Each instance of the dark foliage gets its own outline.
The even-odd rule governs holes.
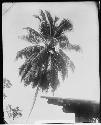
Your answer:
[[[11,80],[6,79],[8,78],[3,78],[3,98],[4,100],[7,96],[5,93],[5,88],[10,88],[12,85],[10,81]]]
[[[68,19],[63,19],[60,24],[57,28],[55,33],[54,36],[55,38],[60,37],[63,33],[63,32],[68,30],[72,30],[73,26],[72,25]]]
[[[10,88],[12,85],[10,81],[8,79],[4,78],[3,79],[3,88]]]
[[[39,19],[40,23],[39,29],[40,33],[29,27],[25,28],[28,32],[28,35],[23,37],[23,39],[25,39],[32,43],[32,44],[36,44],[34,46],[30,46],[25,48],[17,53],[16,59],[20,58],[25,57],[25,62],[19,69],[19,75],[21,75],[21,80],[23,80],[25,85],[26,86],[30,84],[33,86],[31,87],[36,87],[38,84],[42,90],[47,90],[51,87],[53,92],[54,91],[55,91],[58,85],[59,85],[58,72],[61,72],[61,75],[64,81],[65,78],[67,74],[68,77],[68,67],[72,67],[71,68],[73,71],[75,67],[73,63],[70,59],[61,49],[67,48],[67,50],[69,45],[69,49],[75,49],[77,52],[77,48],[71,44],[69,42],[68,38],[65,36],[64,31],[71,30],[72,30],[73,27],[71,23],[68,19],[63,19],[59,25],[56,24],[59,19],[58,17],[53,18],[49,12],[45,10],[45,12],[41,10],[40,12],[40,16],[34,15],[35,18]],[[59,48],[60,46],[59,52],[54,49],[59,42]],[[36,45],[40,43],[42,42],[46,45],[44,46]]]
[[[21,111],[18,106],[14,108],[11,107],[13,106],[8,104],[7,108],[6,106],[6,111],[8,115],[9,118],[13,118],[13,120],[18,117],[21,117],[22,115]]]

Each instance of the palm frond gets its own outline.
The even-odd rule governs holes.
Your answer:
[[[42,9],[40,12],[41,19],[43,22],[47,22],[46,16],[44,12],[43,11]]]
[[[29,27],[27,27],[22,29],[26,29],[28,32],[28,34],[27,35],[19,36],[19,38],[27,41],[33,44],[45,43],[45,38],[43,36],[33,29]]]
[[[74,73],[75,65],[74,64],[70,59],[69,66]]]
[[[49,53],[46,53],[42,55],[42,58],[40,58],[37,60],[37,63],[34,64],[37,64],[38,67],[39,67],[39,69],[37,73],[37,75],[33,81],[33,85],[32,86],[36,86],[36,83],[38,83],[39,84],[39,86],[42,89],[42,92],[43,90],[48,90],[49,87],[49,82],[47,78],[47,67],[48,67],[48,63],[49,63],[49,56],[51,55]],[[43,59],[42,59],[43,58]],[[44,66],[44,67],[43,66]],[[34,78],[34,77],[33,78]]]
[[[25,60],[24,64],[19,68],[20,70],[19,74],[21,75],[22,71],[28,68],[26,67],[29,65],[31,65],[37,61],[37,60],[40,56],[41,55],[47,50],[43,49],[35,56],[35,53],[32,54],[29,58]]]
[[[48,91],[49,87],[49,81],[47,77],[47,72],[46,71],[42,71],[40,78],[40,87],[42,90],[43,92],[44,90]]]
[[[31,82],[29,80],[30,85],[31,84],[32,88],[34,88],[38,86],[39,86],[40,77],[40,73],[39,70],[40,72],[39,68],[36,76],[36,78],[34,75],[34,78],[32,74],[30,78],[31,80]],[[27,85],[27,80],[26,83]]]
[[[46,38],[50,36],[50,26],[46,18],[45,12],[42,11],[42,10],[40,11],[41,21],[39,27],[40,34],[41,33],[44,37],[45,38]]]
[[[21,81],[22,81],[28,72],[31,68],[31,64],[29,63],[25,64],[23,64],[19,69],[19,75],[21,75]]]
[[[41,46],[37,46],[39,45],[35,46],[30,46],[25,48],[20,51],[17,52],[17,54],[16,59],[24,57],[27,59],[33,54],[36,55],[34,57],[45,47]]]
[[[23,79],[27,73],[31,68],[33,64],[31,61],[31,59],[34,59],[32,58],[36,59],[34,58],[39,54],[37,51],[37,54],[35,53],[32,54],[24,63],[19,69],[19,75],[23,76],[22,77],[22,81]],[[40,51],[39,50],[39,52],[40,52]]]
[[[34,81],[34,80],[37,76],[38,74],[38,70],[36,65],[32,65],[34,66],[31,66],[30,70],[28,71],[23,79],[25,84],[24,85],[26,86],[30,84],[32,82],[36,85],[37,85]]]
[[[26,66],[25,64],[24,64],[20,66],[19,69],[19,75],[22,75],[22,73],[24,69]]]
[[[54,29],[55,31],[54,26],[54,21],[50,13],[51,12],[49,12],[45,10],[47,16],[50,26],[50,36],[53,37],[54,35]]]
[[[24,81],[28,81],[28,77],[31,77],[29,78],[33,77],[33,79],[38,71],[38,67],[37,67],[36,63],[31,64],[33,63],[30,62],[26,62],[28,63],[25,63],[21,66],[19,70],[19,74],[21,75],[21,81],[24,80]],[[34,75],[33,76],[33,74],[34,74]]]
[[[39,87],[43,90],[41,91],[46,90],[48,90],[49,84],[48,80],[47,79],[47,72],[46,74],[47,70],[47,69],[49,61],[50,53],[48,52],[44,52],[44,54],[43,52],[39,58],[36,58],[38,59],[34,62],[32,63],[36,65],[37,68],[38,66],[38,69],[36,69],[37,75],[33,74],[34,72],[32,68],[32,74],[31,71],[27,74],[29,75],[25,75],[28,76],[30,79],[30,74],[33,78],[33,80],[31,78],[31,81],[33,81],[32,85],[32,87],[35,87],[38,83],[39,85]]]
[[[59,48],[59,52],[60,54],[63,58],[67,64],[68,69],[70,67],[73,72],[75,68],[75,65],[74,64],[67,55],[60,49]]]
[[[62,79],[65,80],[66,76],[68,76],[68,68],[70,67],[73,72],[75,68],[75,65],[74,64],[67,55],[60,49],[59,48],[59,52],[60,53],[56,52],[51,56],[52,61],[53,60],[55,67],[55,69],[61,72]]]
[[[54,54],[54,58],[53,59],[57,66],[59,71],[61,72],[61,75],[63,79],[63,81],[68,73],[67,63],[65,59],[64,61],[64,58],[60,55],[61,54],[57,52]]]
[[[43,78],[41,78],[45,75],[42,76],[43,71],[47,69],[47,66],[45,65],[48,65],[48,61],[47,63],[48,59],[48,54],[47,53],[43,53],[43,56],[42,54],[40,58],[39,58],[34,62],[33,63],[31,66],[30,70],[27,72],[26,70],[26,73],[23,78],[25,83],[25,84],[29,85],[32,81],[33,82],[32,85],[32,87],[34,87],[39,83],[40,84],[40,88],[44,89],[43,82],[41,82]],[[45,68],[43,69],[42,65],[43,66],[44,64]]]
[[[68,38],[64,35],[61,35],[61,36],[57,38],[59,42],[59,47],[62,49],[67,49],[68,44],[69,42]]]
[[[30,61],[29,59],[26,61],[25,62],[20,68],[19,73],[21,76],[21,80],[24,80],[26,84],[28,81],[28,85],[32,80],[34,82],[33,85],[35,83],[34,79],[35,77],[39,76],[38,77],[40,76],[36,75],[38,76],[35,76],[36,71],[38,73],[36,74],[40,74],[41,71],[42,73],[42,66],[43,64],[46,68],[46,63],[48,66],[47,61],[49,57],[49,53],[45,50],[46,51],[42,51],[42,53],[38,54],[40,53],[36,54],[39,56],[33,57],[34,56],[30,57],[31,59]],[[41,70],[38,70],[39,69]]]
[[[41,18],[37,15],[33,15],[34,17],[40,20],[41,23]]]
[[[54,23],[55,24],[59,19],[59,17],[55,16]]]
[[[68,66],[68,64],[70,59],[69,58],[62,50],[63,49],[59,49],[59,53],[65,61]]]
[[[40,66],[41,71],[40,80],[40,87],[42,90],[42,91],[46,90],[48,93],[48,90],[50,86],[49,83],[50,85],[50,81],[48,79],[48,75],[47,77],[48,71],[48,67],[50,60],[50,53],[49,51],[46,55],[46,57],[44,57],[45,61],[43,62],[41,68]],[[43,67],[44,64],[44,69]],[[43,54],[43,56],[44,56],[44,55]]]
[[[53,93],[55,91],[60,83],[58,77],[58,70],[56,64],[55,64],[53,59],[51,59],[51,69],[48,71],[47,76],[48,79],[50,84],[49,85],[52,89]]]
[[[69,50],[73,50],[78,51],[80,52],[81,48],[79,45],[75,45],[74,43],[74,45],[70,43],[69,43],[67,47]]]
[[[49,36],[50,38],[50,25],[46,22],[41,22],[41,24],[39,28],[40,32],[44,37],[46,40]]]
[[[51,12],[49,12],[45,10],[45,12],[41,10],[40,12],[40,16],[34,15],[33,14],[34,17],[39,19],[40,20],[40,24],[39,28],[40,32],[44,37],[45,38],[47,38],[51,36],[55,36],[54,35],[56,29],[55,24],[59,19],[59,18],[55,16],[55,19],[53,19],[50,13]]]
[[[38,57],[39,57],[42,52],[44,53],[45,50],[41,49],[43,50],[39,49],[38,48],[37,46],[34,47],[36,48],[35,51],[37,52],[33,53],[32,54],[28,59],[27,58],[23,65],[19,68],[19,75],[22,75],[22,80],[24,78],[27,73],[27,72],[31,67],[33,65],[34,61],[36,61]],[[39,47],[39,48],[40,48],[41,47]],[[39,50],[40,50],[40,51],[39,52]]]
[[[57,28],[57,29],[54,36],[55,37],[57,38],[58,37],[65,31],[70,30],[68,31],[72,30],[73,27],[70,21],[71,20],[65,19],[63,19]]]

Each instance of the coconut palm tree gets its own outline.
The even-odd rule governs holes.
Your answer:
[[[70,59],[64,52],[63,50],[65,49],[69,49],[69,50],[73,49],[77,51],[81,50],[79,45],[72,45],[69,41],[66,35],[65,36],[65,31],[71,31],[73,27],[69,19],[62,19],[62,20],[58,25],[59,18],[56,16],[53,18],[50,13],[50,12],[41,10],[39,16],[37,15],[33,15],[34,17],[38,19],[40,23],[39,28],[39,32],[29,27],[24,28],[22,29],[26,29],[28,32],[28,34],[26,35],[21,36],[20,38],[28,41],[33,44],[31,45],[33,46],[29,46],[23,49],[17,53],[16,59],[20,58],[25,57],[25,62],[21,66],[19,69],[19,75],[21,75],[21,82],[22,80],[24,81],[24,85],[26,86],[31,84],[33,88],[37,87],[35,94],[35,96],[32,108],[31,108],[29,116],[30,116],[31,113],[39,90],[46,91],[48,92],[49,89],[51,89],[53,93],[57,88],[59,84],[59,79],[58,77],[59,73],[61,74],[63,81],[68,74],[68,70],[69,66],[73,71],[75,67],[73,63]]]

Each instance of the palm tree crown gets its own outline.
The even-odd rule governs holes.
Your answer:
[[[72,61],[70,59],[62,50],[63,49],[75,49],[76,51],[80,50],[80,47],[78,45],[74,45],[70,44],[68,38],[65,36],[64,31],[71,31],[73,27],[71,23],[68,19],[63,19],[59,25],[57,25],[59,18],[55,16],[55,18],[53,18],[49,12],[45,10],[45,12],[44,13],[41,9],[40,16],[38,16],[34,15],[34,17],[39,19],[40,23],[39,30],[39,32],[38,32],[33,29],[29,27],[23,28],[26,29],[28,31],[28,35],[22,37],[24,39],[32,43],[34,45],[25,48],[17,53],[16,59],[18,59],[20,57],[24,56],[26,59],[25,63],[21,66],[19,70],[19,74],[21,75],[22,79],[26,85],[32,84],[32,87],[36,87],[38,84],[42,90],[48,90],[50,86],[54,92],[55,91],[59,83],[58,76],[58,72],[61,72],[62,78],[65,79],[65,77],[68,72],[68,66],[69,66],[73,69],[74,69],[74,65]],[[58,44],[59,46],[59,48],[57,52],[56,49],[55,49]],[[38,45],[43,42],[45,46]]]
[[[33,16],[36,18],[40,21],[39,30],[39,32],[38,32],[33,29],[29,27],[23,28],[25,29],[29,32],[27,33],[29,34],[22,36],[22,39],[29,41],[31,44],[32,42],[32,46],[27,47],[18,52],[16,58],[17,60],[20,56],[21,58],[24,56],[26,60],[25,61],[23,65],[19,68],[19,73],[21,76],[21,80],[23,80],[26,86],[31,84],[33,88],[37,86],[43,91],[44,90],[48,91],[49,88],[51,88],[53,92],[54,92],[59,84],[58,73],[60,72],[63,79],[64,80],[68,73],[68,67],[72,67],[71,68],[73,71],[75,67],[73,63],[70,59],[63,51],[63,49],[73,49],[77,51],[81,50],[80,49],[79,45],[74,45],[70,44],[68,39],[65,34],[65,31],[71,31],[73,27],[69,19],[63,19],[58,25],[59,18],[56,16],[53,18],[50,13],[50,12],[41,10],[39,16],[35,15]],[[43,43],[43,45],[39,44],[42,43]],[[57,47],[58,45],[58,49],[56,49]]]

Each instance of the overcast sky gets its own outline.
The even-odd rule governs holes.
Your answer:
[[[32,15],[34,14],[38,14],[40,9],[50,11],[53,16],[55,15],[61,18],[69,18],[73,24],[74,28],[72,32],[67,32],[68,37],[70,42],[74,44],[78,44],[80,45],[82,49],[81,53],[73,51],[68,51],[66,52],[74,63],[76,68],[73,74],[70,70],[69,73],[68,79],[66,79],[63,83],[61,80],[61,83],[57,90],[56,89],[55,95],[56,97],[71,98],[81,99],[88,100],[94,100],[98,102],[99,102],[99,40],[98,42],[99,35],[98,31],[99,29],[98,24],[97,9],[94,3],[92,2],[74,2],[70,3],[66,2],[61,3],[57,2],[51,3],[39,3],[35,2],[33,3],[15,3],[11,9],[3,16],[2,21],[3,46],[3,77],[5,77],[11,81],[13,85],[13,87],[9,90],[7,90],[8,96],[9,96],[7,101],[11,104],[16,106],[20,105],[20,106],[23,110],[24,113],[23,118],[15,122],[24,122],[25,120],[28,116],[29,111],[32,104],[32,100],[34,96],[34,90],[30,86],[26,88],[23,87],[23,83],[20,82],[20,78],[18,75],[18,70],[19,66],[23,63],[23,60],[15,61],[16,53],[20,50],[27,46],[31,45],[31,44],[25,41],[18,39],[18,36],[24,33],[22,29],[24,27],[30,26],[31,27],[37,30],[38,30],[38,28],[39,22],[35,19],[34,19]],[[47,110],[43,111],[40,111],[44,108],[43,105],[46,105],[47,109],[50,109],[51,106],[46,103],[44,99],[39,98],[37,102],[36,103],[36,107],[39,107],[32,110],[34,110],[31,116],[30,121],[31,122],[33,122],[33,117],[35,117],[35,112],[42,117],[42,116],[43,112],[47,114]],[[51,92],[47,93],[49,94],[42,93],[44,94],[40,93],[39,95],[53,96]],[[53,117],[59,118],[58,113],[59,115],[58,111],[56,116],[56,113],[55,116],[51,113]],[[63,112],[61,116],[62,120],[64,117],[64,113]],[[47,117],[45,118],[48,119],[48,115],[44,115],[43,117]],[[37,109],[41,112],[42,113],[37,113]],[[57,109],[53,106],[52,107],[53,109]],[[61,109],[58,110],[62,113]],[[71,117],[74,117],[73,113]],[[67,119],[67,113],[65,116],[66,116]]]

